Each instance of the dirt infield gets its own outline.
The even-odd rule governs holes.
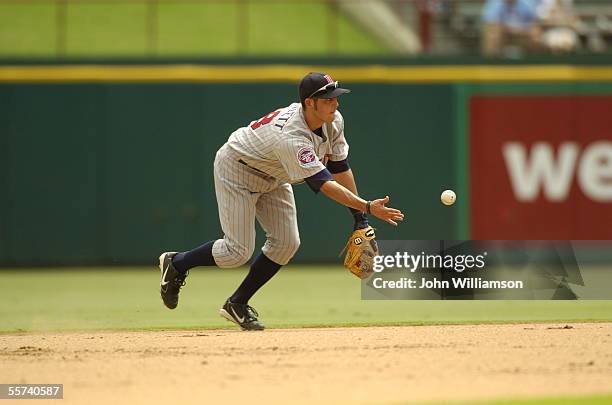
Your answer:
[[[333,404],[390,403],[435,400],[454,400],[575,395],[612,392],[612,323],[577,323],[573,324],[429,326],[270,330],[263,332],[228,331],[94,332],[0,335],[0,383],[64,383],[64,404],[87,404],[238,403],[244,401],[252,403]]]

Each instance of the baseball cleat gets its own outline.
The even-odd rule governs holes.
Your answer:
[[[166,307],[173,309],[177,307],[178,303],[180,289],[185,285],[185,279],[188,275],[188,271],[183,274],[177,271],[172,263],[172,259],[176,254],[178,252],[165,252],[160,255],[159,260],[159,267],[161,272],[160,289],[160,295]]]
[[[228,320],[240,326],[244,330],[250,331],[251,330],[264,330],[265,326],[256,319],[259,315],[254,308],[247,304],[243,304],[233,303],[228,299],[218,313]]]

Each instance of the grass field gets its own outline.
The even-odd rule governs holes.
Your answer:
[[[141,403],[216,403],[232,393],[236,400],[265,403],[329,403],[532,405],[559,405],[563,404],[596,405],[612,403],[612,387],[607,382],[612,369],[609,323],[586,323],[612,321],[612,301],[361,301],[359,281],[339,266],[288,266],[251,300],[269,329],[262,333],[243,333],[216,314],[220,306],[239,283],[247,270],[194,269],[181,295],[180,306],[172,312],[163,306],[158,294],[159,272],[154,265],[140,268],[2,269],[0,275],[3,292],[0,302],[0,382],[36,383],[51,380],[65,384],[66,404]],[[245,391],[237,394],[228,381],[239,380]],[[383,325],[424,325],[416,327],[375,327]],[[353,386],[365,373],[373,376]],[[344,326],[371,326],[366,328],[340,328]],[[168,384],[165,374],[176,377]],[[194,387],[186,393],[180,386]]]
[[[224,328],[231,325],[217,315],[219,307],[234,290],[245,274],[246,269],[226,270],[197,268],[193,270],[182,293],[179,307],[172,312],[163,306],[158,293],[159,273],[156,267],[147,268],[3,270],[0,274],[3,293],[0,303],[0,332],[55,330],[187,328],[191,329]],[[359,281],[340,267],[311,267],[288,266],[255,296],[252,303],[268,326],[277,327],[459,323],[557,322],[570,321],[612,321],[612,301],[361,301]]]
[[[137,2],[106,4],[93,2],[68,4],[66,11],[65,40],[65,56],[72,56],[203,56],[258,55],[311,55],[335,53],[342,54],[387,54],[384,47],[343,15],[331,13],[336,38],[330,50],[330,13],[327,5],[318,1],[283,4],[278,2],[246,3],[216,1],[159,3],[157,19],[149,20],[146,4]],[[57,52],[57,37],[62,28],[57,23],[55,2],[27,4],[4,3],[0,0],[0,56],[55,56]]]

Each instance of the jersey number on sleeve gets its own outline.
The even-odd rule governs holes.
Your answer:
[[[267,114],[263,117],[257,121],[254,122],[250,125],[251,129],[255,130],[261,126],[269,123],[281,112],[279,111],[275,111]]]

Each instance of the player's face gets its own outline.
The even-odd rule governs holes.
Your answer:
[[[339,105],[336,97],[331,99],[315,99],[314,108],[314,112],[317,117],[322,121],[328,123],[333,122],[335,113]]]

